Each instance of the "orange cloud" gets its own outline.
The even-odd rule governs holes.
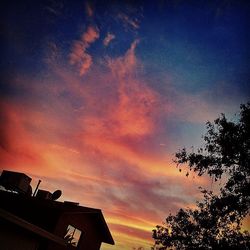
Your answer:
[[[109,58],[108,63],[109,69],[110,67],[112,74],[120,79],[118,80],[124,80],[125,77],[131,77],[135,78],[135,73],[139,66],[138,63],[135,53],[136,46],[138,45],[139,41],[137,38],[131,45],[131,46],[128,50],[125,55],[114,59],[110,58]],[[119,85],[123,86],[124,84],[124,82],[123,82]]]
[[[92,65],[92,59],[91,55],[86,52],[87,48],[97,39],[99,38],[99,33],[98,29],[92,26],[89,26],[86,31],[82,36],[80,40],[74,42],[71,52],[69,56],[71,66],[72,65],[77,65],[79,72],[80,76],[84,75]]]
[[[139,41],[135,39],[130,48],[123,57],[119,57],[115,59],[111,59],[107,62],[109,67],[117,84],[118,96],[118,103],[115,109],[109,118],[109,120],[113,127],[115,134],[122,136],[140,136],[152,133],[154,130],[154,122],[157,114],[156,110],[159,104],[159,95],[145,84],[136,79],[136,71],[141,67],[136,58],[135,51],[137,45]]]
[[[130,227],[118,224],[110,224],[110,229],[115,232],[114,234],[114,238],[117,238],[119,243],[119,239],[123,238],[123,242],[120,244],[122,245],[126,242],[125,249],[130,249],[142,247],[146,247],[146,249],[150,248],[153,244],[153,240],[151,240],[151,236],[152,234],[151,230],[144,230],[133,227],[134,226]]]
[[[88,44],[92,43],[97,39],[99,38],[99,33],[98,29],[92,26],[90,26],[86,29],[88,30],[82,35],[82,42],[86,44]]]
[[[33,151],[38,150],[39,147],[33,147],[35,148],[30,147],[29,142],[34,140],[30,134],[25,127],[25,121],[24,123],[25,118],[20,115],[24,113],[21,106],[14,106],[12,103],[8,102],[1,101],[1,126],[0,124],[1,132],[1,155],[0,159],[2,164],[8,159],[13,162],[16,155],[22,160],[20,161],[35,163],[39,158],[38,154],[33,154]]]
[[[1,102],[1,117],[2,145],[0,153],[1,168],[11,168],[18,171],[22,171],[32,176],[34,180],[42,179],[42,188],[52,191],[59,188],[63,190],[63,198],[78,201],[85,206],[97,207],[103,209],[105,216],[117,243],[114,249],[128,249],[141,246],[149,247],[151,240],[151,229],[162,221],[169,211],[175,212],[180,206],[191,204],[197,196],[196,186],[206,183],[204,179],[188,179],[181,175],[176,168],[171,167],[171,156],[167,150],[171,142],[167,137],[159,138],[165,142],[162,148],[156,138],[161,137],[162,126],[160,116],[168,115],[165,103],[162,103],[162,96],[150,87],[140,75],[142,65],[136,56],[136,51],[139,41],[135,40],[124,55],[116,58],[108,58],[104,73],[98,65],[92,64],[93,74],[86,74],[84,78],[77,76],[68,68],[62,66],[54,60],[50,63],[51,74],[48,78],[40,79],[20,76],[12,80],[13,87],[21,92],[20,96],[7,99]],[[90,26],[79,41],[75,42],[70,57],[80,72],[87,49],[99,36],[98,30]],[[85,66],[85,74],[89,68]]]

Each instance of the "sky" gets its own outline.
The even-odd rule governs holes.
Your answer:
[[[232,118],[241,104],[249,101],[250,93],[249,79],[250,75],[249,51],[250,41],[250,4],[245,1],[172,1],[76,1],[58,0],[36,1],[12,1],[1,2],[1,52],[0,67],[1,73],[0,90],[0,170],[4,169],[23,172],[32,177],[32,188],[42,179],[41,188],[52,192],[58,189],[64,191],[61,200],[79,201],[81,205],[101,209],[115,241],[116,246],[102,245],[102,250],[126,250],[140,248],[149,249],[153,245],[152,230],[158,224],[162,224],[169,213],[175,213],[179,208],[193,207],[200,196],[198,186],[214,188],[214,184],[208,177],[198,177],[192,172],[188,178],[173,163],[175,152],[184,147],[191,149],[203,145],[202,136],[205,132],[205,121],[213,121],[221,112]]]

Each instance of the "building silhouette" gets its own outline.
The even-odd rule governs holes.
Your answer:
[[[4,190],[0,190],[0,250],[44,250],[99,250],[102,242],[114,245],[114,241],[100,209],[96,209],[87,207],[79,206],[79,204],[74,202],[60,202],[55,200],[61,195],[59,190],[52,194],[45,190],[37,189],[32,197],[32,191],[30,185],[31,178],[22,173],[13,172],[4,170],[0,178],[0,184]]]

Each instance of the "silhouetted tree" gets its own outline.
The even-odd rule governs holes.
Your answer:
[[[205,146],[197,150],[197,152],[189,152],[185,149],[180,150],[176,155],[175,161],[178,167],[188,166],[189,170],[196,172],[200,176],[206,173],[216,181],[222,177],[225,178],[225,184],[220,190],[220,194],[216,195],[211,191],[201,190],[203,194],[203,200],[197,203],[197,208],[193,209],[180,209],[176,215],[169,215],[166,219],[164,226],[157,226],[153,233],[153,238],[155,241],[155,245],[153,249],[250,249],[250,236],[248,231],[242,232],[241,228],[242,220],[249,214],[250,204],[250,131],[250,103],[240,106],[241,110],[237,121],[233,122],[228,120],[223,113],[214,123],[207,122],[207,132],[204,138],[205,142]]]

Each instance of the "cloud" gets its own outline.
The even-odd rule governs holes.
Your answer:
[[[121,78],[128,77],[127,80],[132,77],[136,78],[135,75],[136,71],[140,66],[138,63],[135,53],[136,46],[138,45],[139,41],[137,38],[131,45],[125,55],[114,59],[115,58],[109,58],[108,63],[109,68],[110,68],[113,75],[120,78],[119,80],[124,80]],[[120,85],[124,85],[123,81]]]
[[[84,75],[88,70],[91,66],[93,62],[92,57],[86,50],[90,47],[90,45],[96,41],[99,37],[99,33],[98,29],[92,26],[89,26],[86,31],[82,36],[80,40],[74,42],[71,52],[69,56],[69,61],[71,65],[75,65],[78,67],[80,76]]]
[[[10,83],[16,94],[2,101],[1,130],[4,136],[2,142],[3,146],[0,152],[1,166],[24,172],[36,179],[42,179],[43,188],[53,191],[59,188],[63,190],[63,199],[78,201],[84,206],[97,207],[102,209],[116,241],[121,241],[118,245],[127,249],[135,245],[131,241],[142,243],[149,237],[152,228],[161,222],[169,211],[175,212],[180,206],[191,204],[197,195],[196,187],[205,183],[202,179],[195,180],[186,178],[180,174],[176,168],[171,166],[171,156],[167,150],[171,142],[168,135],[164,137],[165,148],[160,146],[156,138],[163,140],[161,133],[162,129],[161,118],[168,115],[161,95],[151,87],[142,76],[143,67],[135,52],[140,41],[135,40],[130,46],[124,55],[114,58],[108,58],[105,65],[99,68],[97,64],[92,65],[91,74],[86,74],[84,78],[76,75],[75,71],[54,59],[50,61],[50,74],[40,77],[22,76],[14,76]],[[79,43],[80,49],[72,47],[72,60],[79,64],[76,55],[82,56],[93,42],[99,37],[99,33],[92,27],[83,34]],[[51,48],[57,53],[57,48],[52,43]],[[132,240],[130,231],[136,236]]]
[[[49,41],[47,44],[47,53],[46,53],[44,61],[48,64],[48,65],[53,67],[54,64],[59,60],[60,54],[60,50],[58,46],[55,42]]]
[[[124,237],[128,239],[126,245],[126,249],[128,249],[128,246],[131,245],[130,248],[131,249],[137,249],[140,247],[144,247],[147,249],[149,249],[153,244],[153,240],[150,240],[151,238],[152,233],[151,230],[149,230],[147,231],[136,228],[129,226],[117,224],[112,224],[112,222],[109,226],[112,231],[116,232],[114,236],[114,237],[118,239]]]
[[[136,57],[135,52],[136,47],[139,42],[140,41],[136,40],[131,44],[131,46],[124,56],[108,60],[108,65],[112,73],[113,78],[117,82],[118,102],[115,109],[109,118],[115,134],[122,136],[144,136],[153,133],[155,128],[155,121],[157,114],[157,110],[159,107],[159,102],[160,98],[159,94],[149,87],[142,81],[136,77],[137,74],[140,70],[141,66]]]
[[[63,14],[63,10],[64,6],[63,2],[55,1],[52,1],[48,2],[48,4],[44,6],[45,11],[46,11],[51,15],[57,17],[61,16]]]
[[[207,120],[212,121],[222,112],[231,116],[235,114],[239,106],[243,102],[248,100],[241,96],[237,87],[232,87],[228,91],[225,83],[218,83],[208,89],[194,93],[189,93],[179,89],[172,87],[171,90],[171,95],[173,95],[169,97],[172,107],[170,115],[176,119],[186,122],[194,124],[205,124]],[[234,98],[232,98],[231,91],[235,92],[234,93]]]
[[[97,39],[99,38],[99,33],[98,29],[92,26],[89,26],[87,30],[82,36],[82,42],[86,44],[86,46],[90,44],[91,43],[92,43]]]
[[[112,40],[115,39],[115,35],[111,33],[108,32],[106,36],[103,41],[104,46],[106,46],[107,47]]]
[[[0,168],[10,168],[14,170],[21,171],[26,171],[31,168],[35,169],[36,167],[41,166],[40,171],[46,171],[47,168],[43,153],[44,143],[37,144],[34,134],[31,133],[32,129],[29,125],[28,120],[30,116],[29,112],[25,110],[23,105],[22,105],[4,100],[2,100],[0,104],[1,108],[1,112],[0,117],[1,123],[0,127],[1,131],[0,138],[1,136],[0,151]],[[37,122],[40,120],[39,115],[34,113]],[[36,170],[38,173],[39,171],[37,168]]]
[[[94,14],[93,5],[92,7],[91,3],[87,2],[85,4],[86,13],[88,17],[92,17]]]
[[[132,18],[129,16],[123,13],[120,13],[116,16],[119,17],[117,18],[121,20],[123,24],[126,29],[131,28],[134,30],[135,30],[139,29],[140,25],[139,27],[139,22],[137,18]]]

